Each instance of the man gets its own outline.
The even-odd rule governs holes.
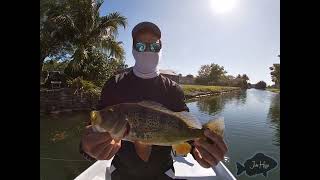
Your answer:
[[[180,86],[173,81],[159,74],[158,65],[161,55],[162,44],[161,39],[161,31],[156,25],[150,22],[142,22],[135,26],[132,31],[133,44],[132,53],[135,60],[135,64],[131,70],[115,75],[107,82],[103,88],[99,104],[97,108],[98,110],[111,105],[127,102],[138,102],[144,100],[151,100],[162,104],[172,111],[189,111],[184,101],[184,94]],[[164,173],[172,167],[171,147],[151,145],[145,145],[138,142],[134,143],[130,142],[112,139],[109,133],[99,133],[93,132],[91,126],[87,126],[81,141],[81,148],[84,155],[89,159],[108,160],[114,156],[112,163],[116,169],[112,174],[112,179],[170,179]],[[224,156],[227,151],[227,147],[222,138],[206,130],[205,134],[212,142],[196,140],[193,144],[192,156],[198,161],[201,166],[208,168],[216,165],[219,161],[223,160]]]

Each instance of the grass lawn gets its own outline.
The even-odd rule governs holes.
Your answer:
[[[234,87],[218,86],[212,86],[196,85],[181,85],[183,90],[185,94],[190,94],[200,92],[213,93],[226,91],[231,90],[241,89],[238,87]]]
[[[280,89],[272,88],[267,88],[266,90],[276,93],[280,93]]]

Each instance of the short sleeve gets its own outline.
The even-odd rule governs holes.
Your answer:
[[[117,103],[116,101],[117,97],[116,90],[116,85],[115,78],[113,75],[105,84],[102,89],[100,98],[96,107],[96,110],[100,110],[106,107],[106,106],[110,106],[115,104]]]
[[[169,89],[169,97],[168,101],[169,107],[167,108],[169,108],[173,111],[177,112],[182,111],[188,111],[189,113],[189,108],[187,106],[185,102],[185,96],[183,90],[180,85],[179,85],[175,83],[174,84],[173,83]]]

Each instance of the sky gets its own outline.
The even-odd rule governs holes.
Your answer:
[[[130,66],[134,66],[134,59],[132,55],[132,43],[131,32],[134,26],[140,22],[145,21],[149,21],[158,25],[161,30],[162,35],[161,39],[163,45],[162,52],[159,69],[171,69],[184,76],[189,74],[196,75],[202,65],[214,63],[224,67],[228,75],[247,74],[250,79],[250,83],[256,83],[261,80],[265,81],[269,85],[273,84],[270,73],[269,67],[276,63],[280,63],[280,59],[276,56],[280,54],[280,0],[160,0],[105,0],[100,10],[100,15],[105,15],[116,11],[127,18],[128,25],[125,29],[121,28],[118,35],[117,40],[123,42],[126,55],[126,63]]]

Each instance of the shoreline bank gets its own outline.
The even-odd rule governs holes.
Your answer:
[[[75,94],[68,88],[63,89],[49,90],[40,90],[41,94],[40,101],[41,104],[40,109],[40,114],[55,114],[72,112],[83,111],[88,111],[93,110],[96,103],[98,99],[94,98],[83,97]],[[185,95],[185,100],[188,101],[193,100],[204,97],[221,95],[227,93],[231,93],[242,89],[234,87],[216,86],[212,86],[190,85],[181,85]]]
[[[280,89],[272,88],[266,88],[267,91],[270,91],[276,93],[280,93]]]
[[[194,85],[182,85],[182,88],[184,92],[186,100],[190,100],[199,98],[203,97],[212,96],[216,96],[221,95],[226,93],[230,93],[238,91],[242,91],[241,90],[239,87],[235,87],[217,86],[212,86]]]

